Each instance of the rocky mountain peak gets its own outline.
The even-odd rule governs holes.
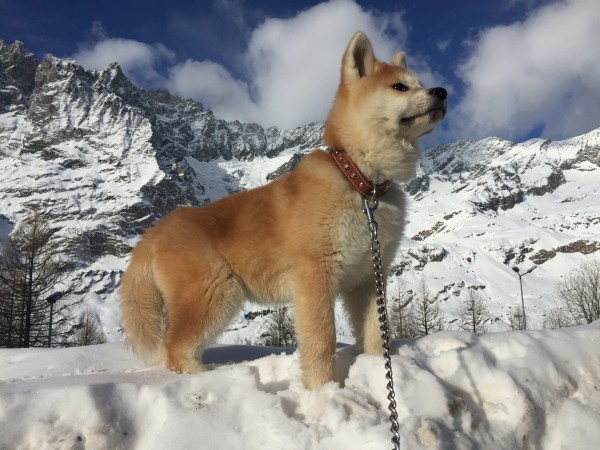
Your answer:
[[[26,49],[24,44],[18,40],[9,45],[0,39],[0,111],[9,109],[21,105],[25,105],[33,89],[37,62],[34,54]]]
[[[39,89],[46,84],[64,80],[73,77],[80,78],[85,77],[86,71],[75,61],[68,58],[58,58],[51,55],[47,55],[37,68],[35,76],[35,88]]]
[[[118,298],[116,288],[130,250],[140,233],[161,217],[181,205],[201,205],[238,190],[255,187],[293,167],[307,151],[321,144],[322,122],[288,130],[220,119],[196,101],[178,98],[165,91],[140,89],[129,81],[117,63],[101,70],[87,71],[72,60],[47,56],[40,64],[21,42],[8,45],[0,41],[0,224],[0,232],[9,233],[33,206],[43,209],[57,231],[56,235],[78,268],[71,274],[79,295],[96,311],[108,332],[119,328]],[[538,280],[536,296],[529,298],[531,311],[553,301],[552,285],[557,276],[600,252],[600,207],[597,199],[600,192],[600,129],[562,142],[536,139],[517,144],[493,137],[478,141],[461,141],[425,150],[415,179],[405,186],[410,198],[405,238],[389,277],[392,289],[402,281],[411,286],[426,278],[450,315],[456,308],[451,306],[468,286],[478,286],[502,324],[508,307],[519,299],[505,289],[515,281],[510,265],[540,265],[528,281]]]

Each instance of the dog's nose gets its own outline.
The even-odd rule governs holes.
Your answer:
[[[437,87],[430,89],[429,93],[434,96],[440,99],[441,100],[443,100],[447,98],[447,90],[442,87]]]

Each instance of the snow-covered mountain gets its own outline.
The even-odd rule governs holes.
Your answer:
[[[116,289],[130,250],[140,233],[157,219],[181,205],[201,205],[235,191],[260,185],[290,167],[306,152],[319,145],[323,124],[315,123],[289,131],[220,120],[196,101],[180,99],[165,92],[143,90],[130,83],[116,63],[101,71],[86,71],[72,60],[48,56],[41,62],[19,42],[8,45],[0,40],[0,235],[1,241],[34,205],[46,211],[78,268],[72,275],[78,293],[98,316],[111,340],[119,340],[120,316]],[[524,270],[536,265],[536,270],[523,278],[529,328],[541,328],[544,311],[555,305],[554,285],[560,277],[583,262],[598,258],[600,246],[600,205],[595,196],[600,193],[600,129],[559,143],[540,139],[517,144],[495,138],[437,146],[424,152],[417,177],[405,186],[411,200],[407,231],[390,277],[390,295],[402,283],[413,290],[423,277],[440,300],[448,323],[455,319],[460,297],[468,286],[476,286],[487,301],[496,331],[506,329],[509,311],[520,304],[519,281],[511,268],[516,265]],[[241,342],[256,337],[260,323],[247,312],[261,308],[249,304],[231,326],[221,342]],[[341,311],[339,339],[350,341]]]
[[[542,327],[544,311],[556,304],[554,285],[562,276],[581,264],[598,258],[600,249],[600,205],[596,196],[600,194],[600,128],[585,135],[558,142],[536,139],[517,144],[496,138],[489,138],[475,142],[464,141],[435,147],[425,152],[417,176],[405,187],[412,198],[404,248],[398,271],[406,277],[424,276],[441,298],[449,320],[457,307],[458,296],[469,286],[480,287],[480,293],[486,297],[493,319],[500,318],[491,329],[503,329],[509,310],[521,304],[518,277],[511,268],[518,267],[523,272],[536,266],[533,272],[523,277],[523,285],[528,324],[532,329]]]

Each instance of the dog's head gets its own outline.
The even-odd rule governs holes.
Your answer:
[[[359,32],[353,36],[343,56],[341,80],[337,95],[325,128],[324,139],[325,145],[343,148],[362,159],[373,160],[375,156],[385,159],[385,153],[395,149],[395,154],[389,154],[389,162],[397,165],[404,164],[406,170],[392,174],[394,179],[407,179],[414,173],[414,166],[419,155],[417,139],[432,131],[445,116],[447,107],[447,92],[443,87],[424,88],[415,74],[407,68],[406,56],[404,52],[397,53],[390,64],[376,60],[370,40],[363,33]],[[401,152],[403,160],[398,161]]]

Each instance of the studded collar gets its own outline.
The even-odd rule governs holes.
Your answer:
[[[356,190],[360,193],[362,197],[379,197],[385,194],[393,182],[388,180],[376,185],[367,178],[344,150],[335,148],[329,148],[328,151],[332,157],[337,166]]]

